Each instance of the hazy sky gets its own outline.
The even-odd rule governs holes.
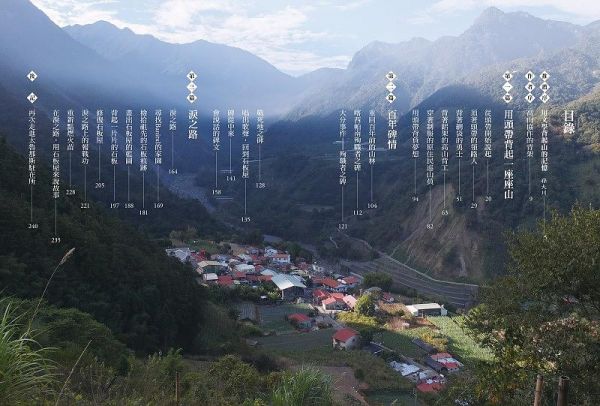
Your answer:
[[[243,48],[267,60],[286,73],[297,75],[322,67],[345,67],[355,52],[371,41],[399,42],[414,37],[434,39],[444,35],[456,35],[465,30],[486,7],[495,6],[505,11],[526,11],[537,16],[583,24],[600,19],[600,0],[409,0],[155,0],[31,0],[59,25],[87,24],[104,19],[120,27],[128,27],[137,33],[151,34],[165,41],[183,43],[201,39]]]

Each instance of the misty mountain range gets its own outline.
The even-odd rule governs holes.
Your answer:
[[[264,60],[244,50],[201,40],[186,44],[169,44],[148,35],[138,35],[126,28],[120,29],[106,22],[60,28],[28,1],[4,0],[0,5],[0,84],[13,98],[22,99],[27,95],[25,89],[40,87],[40,105],[86,105],[92,101],[99,105],[124,104],[169,107],[188,107],[186,73],[193,69],[198,73],[197,108],[207,114],[214,108],[263,108],[267,114],[292,120],[313,115],[324,116],[340,108],[375,108],[382,113],[390,107],[385,98],[385,74],[392,69],[397,75],[394,108],[404,112],[424,101],[438,90],[450,85],[470,87],[495,100],[502,96],[502,72],[515,69],[515,84],[524,85],[523,74],[530,69],[536,72],[547,70],[551,75],[551,103],[567,102],[591,92],[598,83],[600,68],[600,21],[586,26],[540,19],[526,13],[506,13],[490,7],[462,35],[430,41],[418,38],[395,44],[373,42],[357,52],[346,69],[323,69],[295,78],[283,73]],[[40,76],[39,83],[29,85],[24,76],[33,68]],[[524,95],[524,90],[517,87],[514,93]]]
[[[523,12],[505,13],[495,8],[486,9],[469,29],[459,36],[449,36],[433,41],[418,38],[395,44],[373,42],[357,52],[346,69],[323,68],[296,78],[283,73],[264,60],[244,50],[200,40],[187,44],[169,44],[148,35],[138,35],[126,28],[120,29],[106,22],[60,28],[27,0],[5,0],[0,3],[0,103],[5,114],[0,115],[0,128],[22,128],[25,122],[16,119],[29,104],[25,97],[32,91],[38,95],[37,108],[41,110],[73,108],[105,109],[176,108],[184,111],[189,108],[186,74],[192,69],[198,74],[196,95],[200,99],[193,105],[201,114],[201,135],[210,131],[210,117],[213,109],[263,109],[267,117],[268,132],[276,148],[307,143],[332,144],[325,134],[335,130],[335,116],[340,108],[375,109],[382,117],[390,107],[402,114],[414,107],[427,108],[486,106],[503,108],[502,72],[514,71],[513,107],[523,109],[530,106],[525,102],[525,72],[531,70],[538,74],[544,70],[550,73],[550,105],[563,105],[583,97],[595,99],[600,73],[600,21],[586,26],[540,19]],[[209,137],[201,137],[201,143],[175,152],[183,167],[193,171],[209,152]],[[397,99],[392,106],[385,99],[386,73],[391,70],[397,74],[395,95]],[[33,68],[40,77],[32,84],[25,76]],[[11,141],[23,150],[26,139],[14,136]],[[542,105],[537,99],[532,106]]]
[[[515,89],[514,93],[524,96],[525,74],[530,69],[538,74],[545,70],[551,73],[551,102],[564,102],[580,96],[590,91],[598,82],[598,64],[599,58],[598,45],[598,22],[584,27],[568,23],[540,19],[523,12],[505,13],[496,8],[486,9],[469,29],[457,37],[443,37],[433,42],[418,38],[396,44],[375,42],[358,51],[343,74],[337,73],[338,81],[329,81],[330,85],[304,99],[290,114],[292,118],[332,111],[340,107],[340,101],[351,107],[368,107],[383,111],[390,107],[384,97],[386,80],[383,75],[390,69],[397,74],[395,107],[404,112],[424,101],[436,91],[452,84],[473,87],[496,100],[501,101],[503,80],[500,75],[507,70],[516,70],[513,82],[522,86]],[[514,101],[523,104],[523,96]]]

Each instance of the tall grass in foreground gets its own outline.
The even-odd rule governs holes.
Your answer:
[[[272,401],[273,406],[329,406],[333,404],[331,378],[315,368],[305,367],[295,373],[287,372],[283,374],[280,384],[273,390]]]
[[[48,349],[40,347],[32,337],[30,328],[24,329],[21,323],[22,315],[18,315],[8,299],[0,299],[0,308],[4,308],[0,322],[0,402],[4,405],[32,404],[37,399],[49,393],[51,385],[55,382],[54,367],[53,363],[47,359],[45,354]]]
[[[53,394],[52,386],[56,384],[56,376],[55,372],[56,366],[46,355],[48,348],[43,348],[35,341],[32,326],[52,279],[61,266],[65,264],[74,251],[72,247],[62,258],[53,271],[25,328],[25,324],[22,319],[26,313],[18,313],[10,300],[6,298],[0,298],[0,309],[4,309],[0,323],[0,405],[30,405]]]

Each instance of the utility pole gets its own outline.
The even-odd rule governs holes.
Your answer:
[[[542,404],[542,398],[543,384],[544,382],[542,374],[538,374],[536,383],[534,401],[533,406],[541,406]]]
[[[568,404],[568,398],[567,400],[569,382],[569,378],[565,376],[561,376],[559,379],[558,387],[557,406],[567,406]]]

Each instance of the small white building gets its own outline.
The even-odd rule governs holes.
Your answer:
[[[395,361],[390,361],[390,365],[395,371],[399,372],[402,376],[407,377],[405,376],[411,375],[421,370],[421,368],[415,365],[411,364],[403,363]]]
[[[227,264],[221,262],[209,260],[205,260],[198,263],[196,270],[199,274],[212,273],[216,273],[227,270]]]
[[[206,273],[202,275],[203,279],[206,283],[216,283],[218,280],[218,275],[215,273]]]
[[[437,316],[447,316],[447,311],[444,306],[437,303],[427,303],[423,304],[407,305],[406,308],[410,314],[416,317]]]
[[[290,264],[291,262],[291,257],[289,253],[278,253],[271,257],[272,261],[279,264]]]
[[[267,247],[265,250],[265,256],[271,258],[278,254],[278,250],[272,247]]]
[[[234,266],[234,271],[239,272],[248,273],[252,273],[255,271],[255,267],[254,265],[242,264],[238,264]]]
[[[333,335],[332,340],[332,344],[334,349],[350,350],[356,348],[360,345],[360,334],[356,331],[352,329],[348,328],[344,328],[339,330]]]

